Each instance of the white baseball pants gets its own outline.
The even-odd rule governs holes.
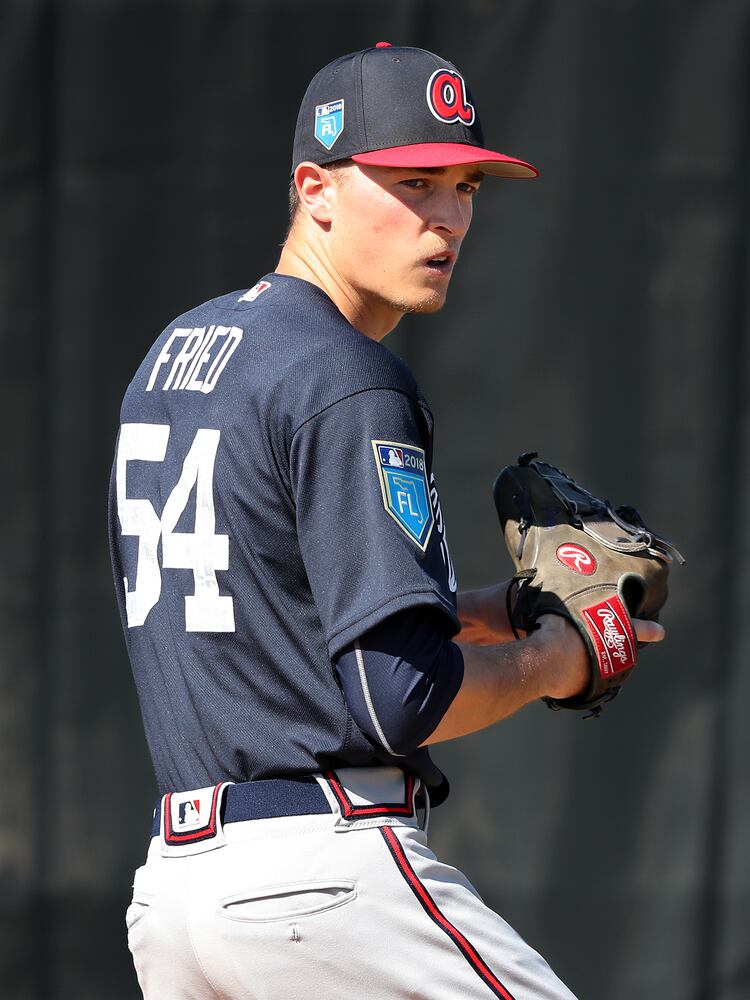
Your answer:
[[[410,815],[381,814],[371,806],[404,800],[404,775],[396,768],[348,768],[331,775],[338,787],[316,775],[332,810],[328,813],[227,822],[218,832],[218,846],[165,847],[163,832],[152,839],[145,865],[136,871],[133,898],[126,916],[129,943],[145,1000],[465,1000],[576,1000],[547,964],[503,919],[487,907],[461,872],[436,860],[410,802]],[[201,805],[194,793],[180,793],[191,817]],[[174,821],[184,821],[185,806]]]

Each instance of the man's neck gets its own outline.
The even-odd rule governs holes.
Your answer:
[[[326,293],[342,314],[353,327],[372,339],[379,341],[392,331],[401,319],[401,314],[381,301],[374,301],[357,289],[338,272],[327,255],[308,243],[295,239],[292,235],[284,246],[275,273],[297,277],[316,285]]]

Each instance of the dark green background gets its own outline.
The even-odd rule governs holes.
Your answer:
[[[437,749],[455,792],[433,820],[434,845],[473,878],[483,895],[549,959],[582,1000],[741,1000],[750,996],[750,857],[748,603],[750,420],[747,387],[750,86],[747,0],[548,0],[389,2],[190,0],[0,0],[0,393],[3,435],[0,577],[0,995],[8,1000],[136,998],[122,919],[132,872],[144,853],[154,790],[114,602],[106,543],[106,488],[121,395],[144,350],[174,315],[211,296],[250,285],[275,265],[284,230],[287,181],[295,112],[309,77],[332,57],[382,40],[428,47],[454,61],[470,80],[490,145],[539,165],[540,181],[487,181],[444,309],[437,317],[407,318],[391,340],[420,380],[436,416],[436,468],[460,584],[469,588],[509,574],[488,491],[495,472],[530,447],[614,501],[634,503],[688,553],[689,565],[674,574],[666,645],[651,651],[622,695],[597,723],[533,706],[495,729]]]

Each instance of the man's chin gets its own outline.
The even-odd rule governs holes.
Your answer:
[[[431,314],[437,312],[445,305],[446,297],[446,292],[435,290],[418,297],[416,296],[412,299],[402,301],[394,304],[401,312],[405,313]]]

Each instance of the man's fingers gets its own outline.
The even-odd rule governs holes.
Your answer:
[[[665,630],[660,623],[648,620],[634,619],[632,620],[638,642],[661,642],[665,637]]]

